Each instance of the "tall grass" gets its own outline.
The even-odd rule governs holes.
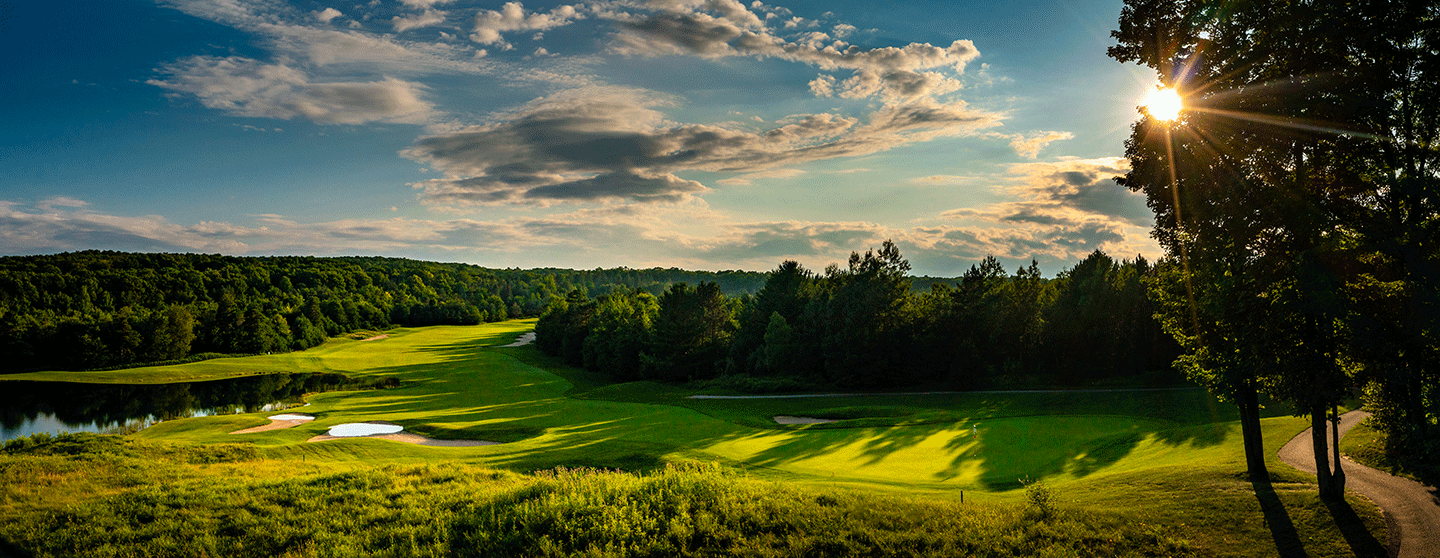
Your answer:
[[[675,464],[644,474],[594,469],[556,469],[525,475],[469,466],[386,466],[269,480],[228,474],[232,469],[207,467],[199,456],[171,456],[172,445],[79,433],[12,445],[0,453],[0,478],[10,487],[21,477],[50,480],[53,494],[68,494],[67,501],[36,505],[5,494],[0,539],[34,556],[544,556],[1194,556],[1189,544],[1170,532],[1120,515],[1060,509],[1043,518],[1020,506],[965,504],[811,488],[758,480],[715,464]],[[210,461],[242,462],[236,466],[274,467],[233,448],[205,448]],[[170,482],[136,482],[137,467]],[[89,496],[69,489],[93,482]],[[71,466],[88,460],[94,467]]]

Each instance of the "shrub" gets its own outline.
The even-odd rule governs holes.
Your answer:
[[[1021,481],[1026,487],[1026,500],[1031,512],[1041,519],[1049,519],[1055,515],[1058,500],[1053,488],[1042,481]]]

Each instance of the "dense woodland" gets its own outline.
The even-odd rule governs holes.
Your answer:
[[[327,337],[355,331],[401,325],[475,324],[539,314],[554,298],[568,292],[595,293],[641,290],[658,294],[675,282],[714,282],[726,292],[737,295],[758,290],[765,274],[741,271],[700,272],[675,269],[517,270],[373,257],[322,258],[306,257],[237,257],[197,254],[146,254],[88,251],[51,255],[0,258],[0,354],[5,354],[0,370],[14,372],[35,369],[89,369],[188,359],[204,353],[251,354],[298,350],[321,344]]]
[[[928,386],[958,389],[989,385],[1043,382],[1077,384],[1167,370],[1179,351],[1154,318],[1145,283],[1154,270],[1144,259],[1117,262],[1099,250],[1052,280],[1043,279],[1034,262],[1009,274],[995,258],[988,258],[951,283],[930,281],[930,290],[913,290],[909,264],[888,240],[879,250],[852,254],[846,267],[833,266],[818,274],[788,260],[769,274],[762,288],[752,296],[730,299],[716,283],[675,284],[658,297],[646,291],[615,292],[592,298],[577,290],[553,301],[536,326],[538,347],[569,362],[625,380],[697,381],[721,377],[737,388],[772,389],[825,386],[877,388]]]

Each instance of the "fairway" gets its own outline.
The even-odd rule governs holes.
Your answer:
[[[429,448],[371,439],[326,441],[324,453],[329,459],[409,462],[439,457],[484,463],[523,471],[576,464],[632,469],[680,459],[714,460],[743,466],[770,476],[810,482],[830,482],[935,491],[953,489],[1004,492],[1020,488],[1020,480],[1044,480],[1062,485],[1098,475],[1193,458],[1194,451],[1223,446],[1231,432],[1178,439],[1170,431],[1183,425],[1179,420],[1125,413],[1125,394],[1095,393],[1003,396],[966,394],[790,400],[690,400],[643,383],[601,386],[579,394],[566,378],[524,362],[543,359],[532,346],[500,347],[531,325],[524,321],[483,326],[399,329],[378,340],[338,339],[308,352],[207,361],[177,366],[98,373],[92,379],[114,381],[122,373],[153,381],[218,377],[262,370],[339,372],[358,377],[395,376],[402,379],[398,389],[313,394],[305,411],[317,419],[288,429],[231,436],[228,432],[267,423],[261,414],[176,420],[143,430],[139,438],[200,443],[246,441],[264,447],[276,458],[316,451],[305,441],[341,423],[387,421],[428,437],[505,442],[495,446],[472,448]],[[827,414],[825,410],[859,405],[890,405],[890,416],[857,418],[817,427],[774,425],[771,414]],[[1207,398],[1191,393],[1156,395],[1196,406]],[[47,374],[74,379],[88,373]],[[609,400],[611,392],[633,400]],[[1171,416],[1185,412],[1169,406]]]
[[[1243,459],[1233,409],[1198,389],[1152,392],[903,395],[798,399],[687,399],[694,391],[647,382],[610,384],[588,372],[555,364],[532,346],[502,347],[533,327],[533,319],[479,326],[397,329],[381,340],[335,339],[310,351],[98,373],[34,373],[28,379],[159,382],[270,372],[338,372],[355,377],[396,376],[400,388],[313,394],[300,412],[317,418],[290,428],[239,434],[229,432],[268,424],[270,412],[166,421],[133,435],[138,439],[192,445],[245,443],[257,448],[268,464],[260,468],[273,478],[328,471],[452,463],[528,472],[561,466],[650,471],[668,462],[715,462],[755,478],[823,488],[850,488],[939,499],[1021,503],[1025,482],[1042,481],[1054,488],[1065,503],[1139,514],[1163,523],[1196,525],[1196,504],[1184,494],[1225,487],[1206,501],[1218,524],[1190,533],[1203,547],[1227,539],[1237,517],[1257,512],[1256,499],[1239,490]],[[306,442],[337,424],[384,420],[431,438],[493,441],[501,444],[475,447],[429,447],[367,437]],[[1266,420],[1267,436],[1283,441],[1306,427],[1303,420],[1281,416]],[[771,417],[778,414],[841,417],[838,423],[778,426]],[[1327,536],[1306,543],[1308,549],[1345,542],[1319,520]],[[1285,505],[1310,499],[1303,485],[1283,490]],[[1360,513],[1379,529],[1378,513],[1360,503]],[[1306,480],[1277,464],[1273,467],[1281,479]],[[1249,535],[1266,538],[1263,528]]]

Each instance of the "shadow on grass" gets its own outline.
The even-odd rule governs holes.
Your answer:
[[[434,344],[417,349],[444,362],[427,370],[406,367],[384,370],[384,374],[399,375],[421,391],[456,392],[470,389],[473,374],[498,375],[470,398],[463,412],[441,408],[433,418],[406,422],[418,431],[445,432],[452,438],[468,428],[458,423],[484,421],[491,428],[507,417],[530,415],[532,419],[507,421],[506,427],[526,430],[506,433],[509,442],[548,432],[550,436],[491,458],[494,464],[521,469],[570,464],[622,468],[653,466],[654,460],[641,454],[702,451],[718,444],[740,441],[741,454],[733,457],[751,465],[779,467],[819,458],[818,466],[873,470],[877,474],[894,467],[919,472],[937,483],[972,474],[987,490],[1019,489],[1019,478],[1039,479],[1068,473],[1083,478],[1122,460],[1148,439],[1174,446],[1202,447],[1223,444],[1229,428],[1205,422],[1229,418],[1233,408],[1212,406],[1203,391],[1128,393],[1069,393],[906,395],[886,396],[883,405],[902,406],[936,418],[918,424],[904,412],[890,419],[864,416],[865,424],[834,424],[798,429],[767,425],[770,416],[781,414],[808,416],[809,412],[878,404],[874,396],[796,400],[689,400],[669,385],[620,384],[591,372],[569,367],[529,346],[512,348],[482,348],[472,341]],[[930,470],[904,462],[914,447],[924,444],[923,460],[939,459]],[[523,402],[508,393],[521,385],[536,398]],[[976,421],[984,422],[978,441],[971,430]],[[507,359],[509,366],[486,366]],[[387,407],[377,400],[373,410]]]
[[[1365,557],[1383,557],[1388,556],[1388,550],[1366,527],[1361,519],[1347,501],[1340,499],[1333,500],[1327,499],[1325,503],[1340,532],[1355,555]]]
[[[1307,556],[1295,526],[1286,509],[1270,482],[1268,479],[1251,479],[1252,486],[1263,513],[1266,524],[1270,531],[1278,554],[1281,558],[1302,558]]]
[[[15,545],[1,535],[0,537],[0,558],[32,558],[34,554]]]
[[[401,388],[326,400],[333,412],[400,422],[408,428],[440,437],[491,439],[513,443],[481,450],[492,465],[521,470],[576,465],[630,469],[654,467],[666,455],[712,455],[711,447],[733,441],[731,457],[749,465],[777,467],[812,459],[822,469],[830,467],[875,476],[897,471],[911,480],[942,482],[964,476],[994,491],[1018,488],[1018,478],[1041,479],[1056,475],[1089,476],[1131,455],[1141,445],[1157,442],[1176,447],[1203,447],[1223,444],[1229,431],[1224,422],[1235,414],[1232,406],[1216,406],[1202,389],[1135,393],[1063,393],[905,395],[797,400],[687,400],[682,389],[656,384],[621,385],[593,373],[568,367],[530,347],[488,348],[491,338],[439,339],[404,348],[421,356],[424,363],[376,366],[353,371],[358,376],[400,376]],[[805,411],[876,405],[912,408],[937,420],[915,425],[908,416],[861,418],[868,423],[847,428],[840,424],[798,429],[763,424],[776,414],[804,415]],[[980,421],[978,440],[971,428]]]

